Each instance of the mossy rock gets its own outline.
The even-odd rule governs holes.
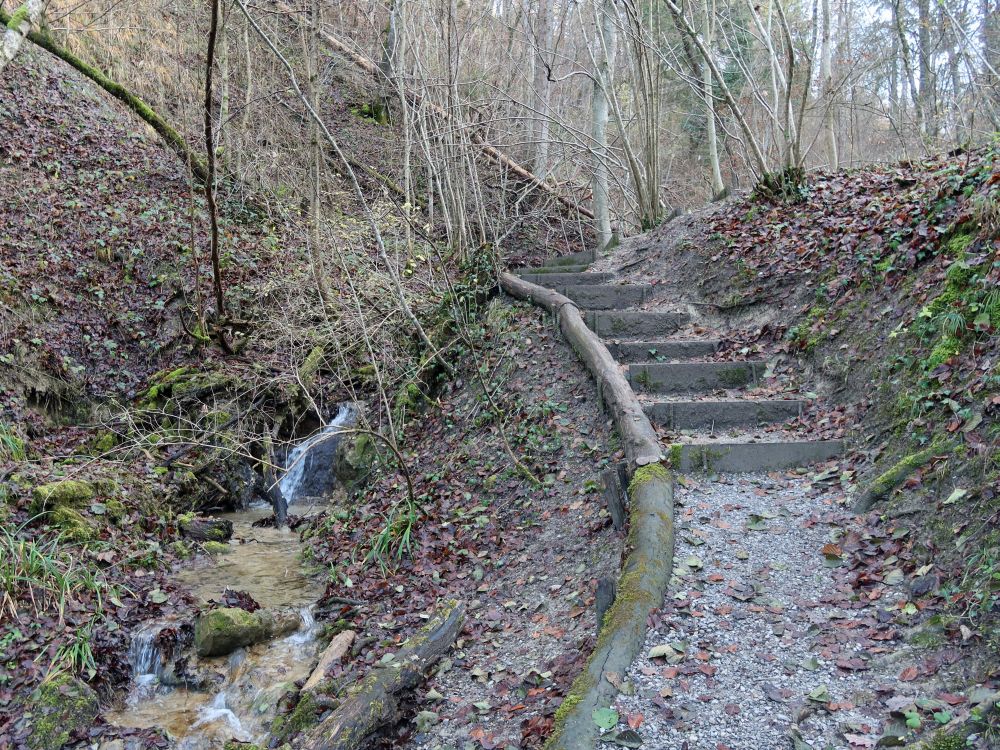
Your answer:
[[[214,541],[205,541],[202,546],[205,552],[210,555],[229,554],[232,550],[230,545],[222,542]]]
[[[242,609],[226,607],[212,610],[200,616],[195,625],[195,647],[199,656],[213,656],[226,655],[239,648],[263,641],[266,635],[264,625],[257,613],[251,613]]]
[[[79,542],[86,542],[94,538],[96,531],[95,527],[77,510],[66,506],[57,508],[44,518],[51,525],[59,529],[62,536],[72,541]]]
[[[30,694],[26,707],[31,713],[31,730],[27,745],[33,750],[57,750],[66,745],[74,731],[91,728],[99,712],[99,703],[97,693],[87,684],[64,672],[46,681]]]
[[[284,610],[248,612],[242,609],[226,607],[212,610],[201,615],[195,624],[195,647],[199,656],[219,656],[228,654],[239,648],[294,632],[302,625],[301,616],[296,612]]]
[[[92,483],[78,480],[64,480],[35,487],[32,493],[33,500],[29,510],[33,514],[38,514],[47,509],[67,507],[72,508],[81,508],[90,502],[97,494],[97,489]]]
[[[99,454],[105,454],[110,452],[117,446],[117,437],[113,432],[107,431],[100,434],[100,436],[93,442],[94,450]]]

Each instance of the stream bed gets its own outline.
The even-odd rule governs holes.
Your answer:
[[[233,522],[234,533],[228,554],[220,555],[180,570],[177,577],[202,604],[220,599],[226,587],[247,592],[266,609],[299,609],[303,621],[298,631],[285,637],[239,649],[227,656],[198,659],[198,672],[213,674],[214,687],[202,690],[164,684],[164,668],[153,642],[160,629],[173,623],[153,623],[135,634],[130,655],[134,672],[133,686],[122,708],[105,716],[111,723],[125,727],[162,727],[182,750],[198,750],[221,747],[230,738],[252,743],[265,737],[279,699],[294,681],[308,677],[317,652],[316,629],[310,610],[324,589],[322,582],[303,574],[300,555],[302,545],[297,534],[285,528],[253,527],[253,522],[272,514],[268,506],[220,516]]]
[[[266,610],[298,610],[302,621],[297,631],[290,635],[237,650],[227,656],[211,658],[191,657],[204,689],[184,686],[162,662],[155,640],[160,630],[181,624],[167,621],[149,623],[134,634],[130,651],[134,680],[122,707],[104,716],[110,723],[123,727],[164,729],[179,750],[206,750],[220,748],[230,739],[260,744],[266,737],[279,700],[296,680],[307,678],[316,660],[318,630],[311,609],[326,587],[321,579],[304,574],[301,556],[303,545],[297,533],[286,528],[253,527],[255,521],[273,515],[270,506],[261,505],[244,511],[218,515],[233,523],[233,536],[227,553],[201,559],[176,571],[175,580],[189,590],[201,606],[221,599],[226,588],[247,592]],[[335,418],[323,429],[290,452],[280,488],[296,516],[313,515],[329,506],[311,494],[321,488],[328,497],[336,478],[331,472],[339,427],[352,423],[356,413],[352,405],[343,405]]]

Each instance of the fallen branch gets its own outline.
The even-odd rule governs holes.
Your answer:
[[[558,317],[561,330],[595,378],[602,401],[611,414],[625,448],[631,476],[628,494],[630,501],[629,531],[625,547],[627,555],[617,586],[615,601],[603,617],[598,640],[583,672],[578,676],[556,714],[556,721],[546,746],[550,750],[575,750],[595,747],[599,733],[591,715],[596,709],[609,706],[618,694],[617,688],[644,643],[649,613],[661,605],[672,569],[674,539],[673,516],[673,477],[663,465],[659,441],[637,398],[601,339],[586,326],[578,308],[565,296],[505,273],[501,275],[501,286],[508,294],[541,305]]]
[[[879,476],[868,486],[855,503],[854,512],[860,514],[867,513],[877,502],[885,497],[898,487],[914,472],[928,463],[939,455],[950,453],[952,449],[943,443],[935,441],[932,445],[916,453],[905,457]]]
[[[124,104],[155,130],[171,149],[175,151],[190,168],[196,179],[203,184],[208,178],[208,172],[203,162],[195,155],[181,135],[142,99],[108,77],[101,71],[89,65],[58,44],[46,33],[39,31],[32,31],[27,34],[28,40],[67,63]],[[11,17],[0,8],[0,24],[6,25],[10,23]]]
[[[403,719],[406,696],[424,681],[430,668],[451,648],[464,622],[464,605],[452,600],[422,629],[407,639],[391,661],[377,665],[366,678],[348,691],[346,700],[306,736],[302,746],[306,750],[356,750],[372,747],[374,739],[378,734],[390,729]]]

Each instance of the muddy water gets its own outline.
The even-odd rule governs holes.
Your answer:
[[[226,657],[197,660],[197,673],[210,675],[209,688],[200,691],[161,684],[163,673],[152,641],[159,627],[170,623],[154,623],[135,634],[131,654],[136,673],[133,687],[124,707],[106,718],[120,726],[164,728],[182,750],[221,748],[228,739],[257,742],[265,738],[277,701],[293,682],[308,676],[317,652],[314,624],[309,609],[322,593],[323,581],[305,575],[300,564],[301,544],[296,533],[286,529],[252,528],[252,522],[271,514],[270,507],[225,515],[234,524],[234,536],[228,553],[180,570],[175,580],[185,585],[201,603],[219,599],[226,587],[249,592],[265,608],[299,608],[304,622],[298,632],[284,638],[237,651]],[[310,513],[309,506],[299,505],[293,509],[298,516]]]

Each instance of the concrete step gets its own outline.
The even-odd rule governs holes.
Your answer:
[[[648,362],[655,362],[663,360],[684,359],[690,359],[710,356],[716,352],[722,344],[719,340],[672,340],[633,342],[605,342],[613,357],[622,364]]]
[[[579,265],[568,265],[551,267],[547,266],[533,267],[523,267],[511,270],[514,275],[530,274],[546,274],[569,273],[575,274],[585,272],[590,264],[581,264]]]
[[[644,411],[656,425],[673,430],[698,429],[721,429],[729,427],[748,425],[758,425],[785,421],[800,416],[805,405],[805,401],[793,400],[765,400],[728,401],[661,401],[644,404]]]
[[[766,363],[761,361],[748,362],[695,362],[632,364],[628,366],[628,380],[634,389],[652,393],[708,392],[723,389],[737,389],[755,383],[766,367]]]
[[[647,312],[589,311],[586,315],[587,325],[600,336],[610,338],[635,337],[654,337],[670,335],[690,321],[690,316],[683,312]]]
[[[681,472],[747,472],[781,470],[803,466],[833,459],[844,452],[843,441],[833,440],[743,443],[705,440],[705,442],[677,443],[670,447],[668,452],[672,467]]]
[[[614,274],[609,273],[557,272],[538,273],[534,272],[521,272],[517,275],[525,281],[554,289],[558,289],[571,286],[582,285],[591,285],[602,284],[613,280]]]
[[[649,285],[575,285],[561,288],[558,291],[573,300],[581,309],[600,310],[618,310],[636,306],[648,299],[652,292],[653,287]]]
[[[555,266],[580,265],[588,265],[596,260],[596,253],[592,250],[586,250],[563,256],[552,256],[545,259],[541,265],[551,267]]]

